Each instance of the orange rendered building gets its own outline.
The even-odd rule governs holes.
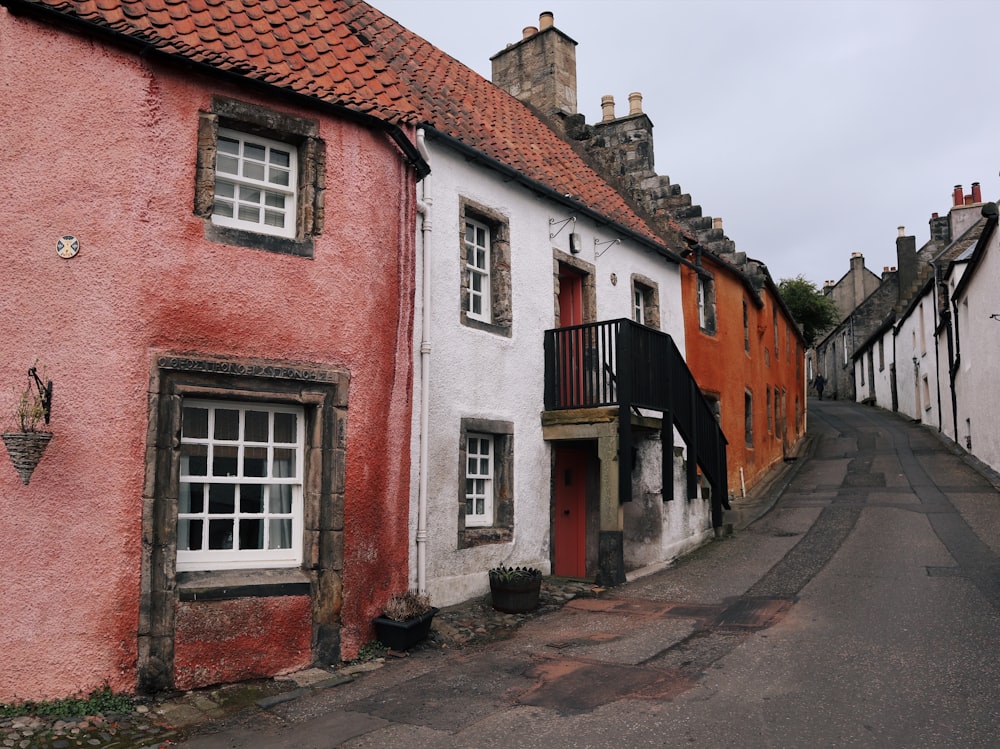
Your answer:
[[[804,347],[802,336],[766,268],[752,259],[737,265],[714,253],[698,249],[689,257],[700,269],[681,267],[687,363],[702,390],[716,408],[727,441],[728,480],[731,496],[742,496],[777,462],[792,456],[805,430]]]

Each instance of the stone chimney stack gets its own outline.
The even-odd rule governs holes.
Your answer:
[[[953,204],[949,212],[948,219],[951,238],[955,239],[959,237],[980,219],[982,201],[980,183],[974,182],[971,187],[971,194],[964,196],[962,185],[955,185],[953,192]]]
[[[941,217],[936,211],[932,216],[929,222],[931,240],[943,246],[947,245],[951,242],[950,223],[948,217]]]
[[[538,27],[525,27],[522,39],[492,57],[492,82],[520,100],[533,106],[545,116],[563,118],[577,113],[577,86],[575,50],[577,43],[554,26],[554,15],[549,11],[540,14]]]
[[[917,289],[913,288],[918,279],[919,271],[915,236],[904,236],[902,230],[896,240],[897,263],[899,284],[899,301],[906,299]]]

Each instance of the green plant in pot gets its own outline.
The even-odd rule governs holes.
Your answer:
[[[542,574],[539,569],[528,567],[513,567],[502,565],[489,570],[489,576],[492,604],[495,609],[507,613],[524,613],[534,610],[538,606]]]
[[[23,482],[26,486],[34,469],[37,465],[53,435],[45,427],[49,421],[51,407],[52,387],[51,381],[44,384],[37,374],[37,362],[28,371],[28,385],[17,393],[12,428],[1,435],[13,464]]]
[[[433,617],[439,610],[431,605],[428,595],[412,590],[405,593],[393,595],[384,606],[383,614],[373,620],[378,640],[388,648],[399,651],[408,649],[428,636]]]

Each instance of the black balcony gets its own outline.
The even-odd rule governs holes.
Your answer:
[[[689,498],[696,496],[699,467],[711,487],[713,527],[722,525],[722,508],[728,508],[726,461],[726,440],[711,409],[670,336],[626,319],[549,330],[545,332],[545,409],[550,411],[618,406],[619,455],[631,455],[633,442],[631,412],[644,409],[662,412],[661,436],[663,443],[663,489],[666,499],[673,499],[673,437],[675,426],[688,448],[687,493]],[[631,475],[624,469],[620,474],[619,494],[623,502],[631,499]]]

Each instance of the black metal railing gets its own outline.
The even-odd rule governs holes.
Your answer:
[[[672,497],[673,485],[672,467],[673,427],[677,428],[688,449],[688,497],[695,495],[699,467],[712,488],[713,525],[721,525],[721,509],[728,506],[726,466],[726,440],[711,408],[703,396],[683,357],[670,336],[626,319],[620,319],[545,331],[545,408],[550,411],[596,407],[618,406],[622,415],[639,408],[660,411],[663,415],[662,425],[664,476],[663,491]],[[619,418],[619,448],[622,455],[632,454],[631,418]],[[631,478],[628,471],[621,471],[620,494],[624,502],[631,498]]]

